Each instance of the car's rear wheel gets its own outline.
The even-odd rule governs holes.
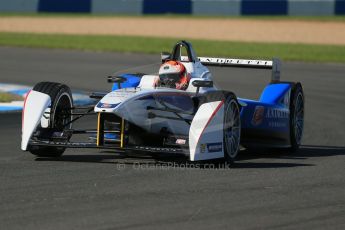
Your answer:
[[[50,133],[55,132],[62,132],[66,129],[70,129],[71,127],[70,121],[72,120],[71,109],[73,106],[73,101],[71,91],[69,87],[63,84],[50,82],[40,82],[34,86],[33,90],[49,95],[51,99],[50,113],[49,120],[49,127],[42,127],[40,126],[37,128],[38,132],[44,135],[45,131],[49,129]],[[29,146],[28,150],[33,154],[37,156],[44,157],[59,157],[64,153],[65,149],[64,147],[42,146]],[[37,138],[48,138],[46,137],[40,137],[40,134],[39,134]]]
[[[229,94],[225,101],[224,106],[224,119],[223,134],[224,142],[223,140],[224,146],[224,157],[227,162],[231,164],[233,163],[237,156],[240,148],[241,127],[240,112],[239,105],[236,98],[234,94]]]
[[[300,83],[296,83],[292,88],[290,98],[290,141],[291,145],[290,150],[292,152],[296,152],[299,148],[302,139],[304,126],[304,96],[302,87]]]

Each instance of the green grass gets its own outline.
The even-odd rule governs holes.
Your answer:
[[[17,95],[12,94],[8,93],[0,92],[0,103],[4,103],[14,101],[22,101],[23,99],[23,98]]]
[[[158,54],[162,51],[171,51],[171,48],[178,39],[166,38],[154,38],[130,36],[114,36],[92,35],[75,35],[45,34],[10,33],[0,33],[0,46],[7,46],[31,47],[38,48],[73,49],[95,51],[126,52],[127,53],[145,53]],[[242,58],[266,58],[279,57],[283,60],[313,62],[328,62],[345,63],[345,46],[323,45],[292,44],[274,43],[256,43],[238,42],[216,41],[198,40],[190,39],[198,55],[203,56],[235,57]]]
[[[177,14],[148,14],[144,15],[122,14],[98,14],[76,13],[0,13],[0,17],[38,17],[42,18],[47,17],[51,17],[76,18],[80,17],[99,18],[117,18],[121,17],[130,18],[132,17],[137,18],[171,18],[204,19],[244,19],[267,20],[295,20],[318,21],[332,21],[345,22],[345,16],[288,16],[284,15],[280,16],[271,16],[267,15],[257,16],[256,15],[252,16],[229,16],[223,15],[225,16],[211,15],[199,15]]]

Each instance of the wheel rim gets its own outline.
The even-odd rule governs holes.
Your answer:
[[[57,101],[57,102],[54,115],[54,128],[55,128],[60,131],[63,131],[66,127],[67,124],[72,120],[71,111],[72,104],[69,95],[65,93],[66,94],[62,94]]]
[[[299,144],[301,143],[302,135],[303,135],[304,119],[304,102],[302,93],[299,93],[296,99],[296,104],[294,114],[294,132],[296,143]]]
[[[225,111],[224,135],[224,139],[226,154],[231,158],[235,158],[238,152],[240,143],[240,134],[241,130],[240,115],[238,106],[235,100],[231,100]]]

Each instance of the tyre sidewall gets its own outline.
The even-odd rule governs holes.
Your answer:
[[[300,145],[300,141],[296,140],[295,129],[296,129],[295,122],[295,116],[297,99],[300,94],[301,94],[303,102],[303,109],[304,107],[305,101],[302,87],[300,83],[295,83],[292,88],[290,98],[290,122],[289,120],[290,126],[290,142],[291,146],[290,148],[293,152],[297,151]]]
[[[51,113],[50,120],[51,128],[55,128],[54,127],[56,116],[56,110],[58,106],[60,101],[64,96],[68,97],[70,104],[71,107],[73,107],[73,102],[70,90],[65,87],[63,88],[61,88],[54,99],[54,100],[52,99],[51,109]],[[71,127],[72,123],[69,127],[70,129]],[[72,119],[72,115],[71,118],[69,119]]]
[[[224,122],[223,135],[223,139],[224,147],[223,145],[224,151],[224,157],[227,163],[233,164],[238,154],[239,150],[239,145],[238,147],[235,155],[232,156],[228,153],[227,148],[227,142],[225,133],[226,131],[226,127],[227,117],[226,119],[227,114],[227,110],[229,106],[231,106],[232,103],[235,103],[237,107],[238,116],[240,116],[240,109],[239,104],[235,95],[231,93],[232,94],[228,94],[224,103]],[[240,134],[239,137],[241,134],[241,120],[239,123],[239,130]],[[239,141],[240,143],[240,140]]]

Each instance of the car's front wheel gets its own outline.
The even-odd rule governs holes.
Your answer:
[[[66,129],[72,128],[70,123],[72,119],[71,110],[73,106],[73,101],[71,91],[69,87],[63,84],[50,82],[40,82],[34,86],[33,90],[49,95],[51,99],[51,103],[49,117],[49,127],[43,127],[39,126],[37,129],[39,134],[37,138],[48,138],[44,136],[46,130],[53,132],[62,132]],[[28,150],[33,154],[37,156],[44,157],[59,157],[64,153],[65,149],[64,147],[42,146],[32,146],[28,145]]]

